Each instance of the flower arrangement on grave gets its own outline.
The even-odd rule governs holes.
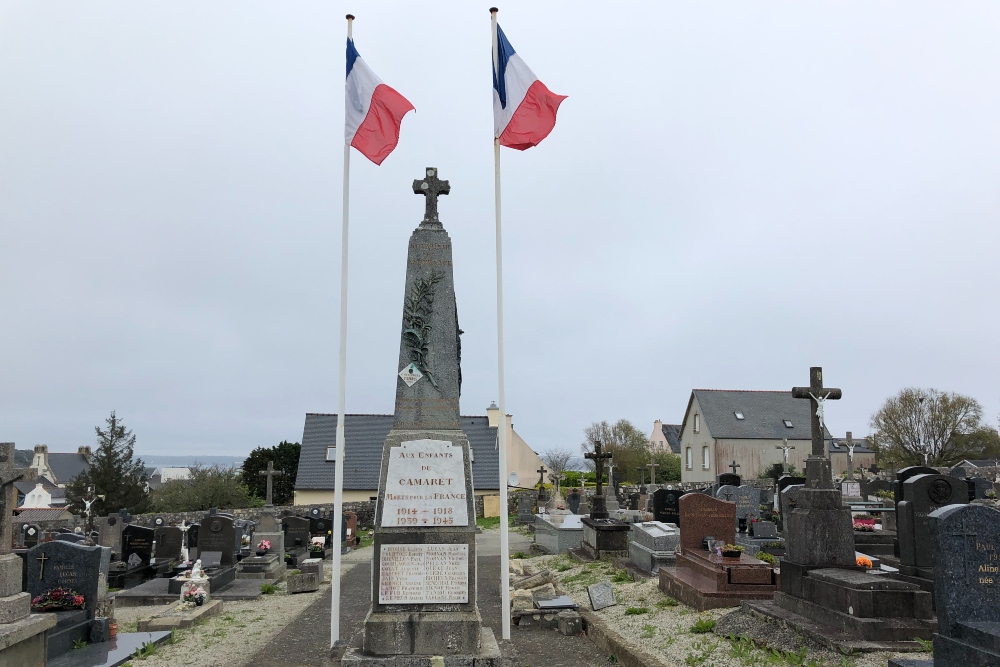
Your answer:
[[[868,568],[869,569],[873,567],[872,561],[868,558],[864,556],[857,556],[856,560],[856,564],[860,567]]]
[[[187,603],[191,603],[197,606],[201,606],[207,598],[207,595],[204,589],[200,586],[189,586],[184,591],[182,595],[182,602]]]
[[[86,602],[85,597],[73,590],[66,588],[58,587],[48,591],[42,595],[35,597],[32,601],[33,610],[42,612],[48,611],[78,609],[83,608]]]
[[[859,521],[855,521],[853,525],[853,530],[861,532],[874,532],[874,526],[875,525]]]
[[[257,555],[263,555],[267,553],[271,548],[271,542],[266,539],[261,539],[257,545]]]
[[[324,546],[319,544],[310,544],[309,549],[310,553],[320,553],[324,551]]]
[[[721,555],[725,558],[739,558],[744,550],[744,546],[729,544],[725,544],[721,549]]]

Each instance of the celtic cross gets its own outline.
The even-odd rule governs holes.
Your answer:
[[[450,194],[450,183],[446,180],[440,180],[437,176],[437,169],[429,166],[426,170],[426,176],[423,180],[417,179],[413,181],[413,193],[425,196],[425,215],[421,224],[434,223],[440,224],[438,213],[438,196]]]

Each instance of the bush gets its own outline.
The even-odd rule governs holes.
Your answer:
[[[625,615],[639,615],[646,614],[650,612],[649,608],[645,607],[630,607],[625,610]]]
[[[266,583],[261,585],[261,593],[267,595],[272,594],[277,592],[278,586],[270,583]]]
[[[675,599],[671,597],[667,597],[660,600],[656,603],[656,607],[661,609],[669,607],[674,607],[679,605],[679,602]]]
[[[716,621],[712,619],[699,618],[695,623],[690,630],[693,633],[705,633],[712,632],[716,625]]]
[[[631,574],[626,570],[617,570],[612,577],[611,581],[615,583],[633,583],[634,580]]]
[[[758,551],[754,557],[759,560],[766,562],[775,567],[778,563],[778,558],[771,554],[762,551]]]

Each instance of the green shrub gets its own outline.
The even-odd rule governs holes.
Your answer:
[[[640,615],[649,613],[649,608],[645,607],[630,607],[625,610],[625,615]]]
[[[663,609],[669,607],[674,607],[679,605],[679,602],[675,599],[671,597],[667,597],[660,600],[656,603],[656,607]]]
[[[762,551],[758,551],[754,557],[759,560],[766,562],[775,567],[778,563],[778,558],[771,554]]]
[[[619,570],[614,573],[611,579],[612,582],[617,583],[632,583],[634,580],[631,573],[626,570]]]
[[[261,584],[261,593],[267,595],[275,593],[278,589],[278,585],[267,583]]]

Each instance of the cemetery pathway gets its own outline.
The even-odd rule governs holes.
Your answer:
[[[328,667],[333,664],[329,655],[330,600],[328,593],[309,606],[278,635],[253,656],[246,664],[274,667]],[[519,631],[515,626],[512,630],[513,651],[519,659],[520,667],[595,667],[608,665],[607,658],[585,637],[565,637],[554,631]],[[497,637],[501,637],[499,531],[487,531],[479,536],[478,543],[480,552],[478,572],[479,604],[484,623],[492,629]],[[366,562],[358,564],[345,574],[342,583],[342,635],[348,639],[360,632],[370,604],[370,565]],[[511,550],[518,548],[511,533]]]

